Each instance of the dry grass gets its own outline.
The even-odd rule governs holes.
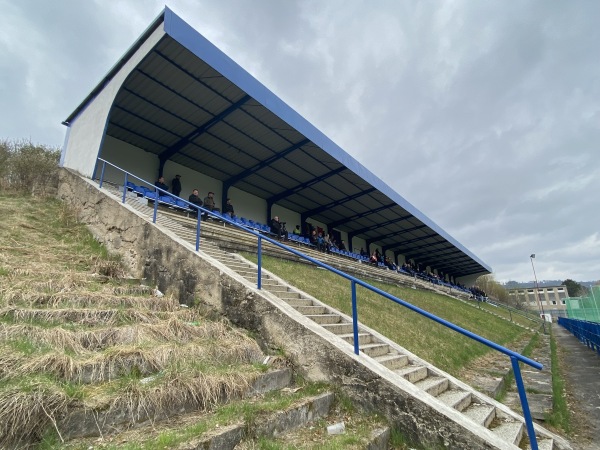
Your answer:
[[[33,382],[24,388],[20,386],[14,386],[0,390],[0,448],[22,448],[31,442],[39,440],[44,431],[50,426],[55,427],[58,419],[69,403],[68,397],[54,386],[43,382]]]
[[[157,311],[175,311],[180,310],[180,305],[173,297],[123,297],[102,293],[91,293],[84,290],[76,292],[45,294],[35,292],[23,291],[6,299],[6,306],[11,305],[19,305],[40,308],[95,308],[99,309],[106,308],[127,308]]]
[[[237,334],[243,336],[240,332],[236,332],[224,322],[201,322],[185,323],[175,319],[170,319],[160,323],[150,324],[135,324],[119,327],[109,327],[92,330],[68,330],[58,327],[46,328],[31,324],[0,324],[0,341],[4,342],[17,338],[26,338],[36,345],[49,347],[75,353],[83,353],[87,351],[97,351],[118,345],[142,345],[146,343],[161,343],[172,342],[178,344],[184,344],[200,339],[210,339],[224,341]]]
[[[8,346],[0,347],[0,379],[19,378],[43,373],[62,381],[88,384],[110,381],[122,376],[126,376],[133,372],[143,376],[165,370],[170,367],[185,367],[189,365],[230,365],[259,363],[264,356],[256,343],[240,334],[221,343],[217,343],[211,339],[197,340],[192,343],[180,346],[171,344],[138,346],[119,346],[111,347],[102,353],[84,352],[77,355],[71,355],[54,351],[33,355],[15,351]]]

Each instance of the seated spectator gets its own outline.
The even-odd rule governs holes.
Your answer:
[[[374,264],[376,267],[378,264],[379,260],[377,255],[377,251],[374,251],[369,260],[369,263]]]
[[[224,214],[226,214],[230,217],[232,217],[235,215],[233,206],[230,198],[227,198],[227,201],[224,210]]]
[[[296,225],[295,229],[293,230],[293,234],[297,236],[300,236],[301,234],[300,225]]]
[[[309,239],[311,244],[315,246],[317,246],[317,233],[316,229],[313,229],[310,235]]]
[[[365,251],[363,247],[361,247],[360,251],[360,255],[363,257],[368,257],[368,252]]]
[[[165,191],[168,191],[169,188],[168,187],[164,182],[165,180],[163,176],[162,176],[158,178],[159,179],[155,182],[155,186]],[[159,195],[165,195],[165,192],[162,192],[158,191],[157,189],[157,192],[159,192]]]
[[[220,212],[220,209],[215,207],[214,194],[213,192],[208,192],[207,196],[204,199],[204,207],[210,211],[213,211]],[[208,214],[204,213],[204,218],[208,218]]]
[[[385,256],[384,263],[390,270],[394,270],[394,272],[397,268],[396,264],[393,263],[388,256]]]
[[[204,204],[203,203],[198,194],[200,194],[199,193],[198,189],[194,189],[188,199],[189,202],[197,206],[201,206]],[[198,209],[193,208],[194,210],[194,215],[197,216]]]
[[[279,218],[278,216],[274,216],[274,217],[271,221],[271,226],[270,224],[271,232],[273,233],[280,239],[288,240],[288,233],[286,229],[285,228],[285,222],[280,222]]]
[[[347,249],[344,241],[342,240],[338,247],[340,251],[347,251]]]
[[[317,248],[318,250],[323,252],[326,248],[325,239],[322,234],[323,233],[318,233],[317,240]]]

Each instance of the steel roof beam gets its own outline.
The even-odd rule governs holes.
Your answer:
[[[384,227],[388,225],[393,224],[397,222],[409,219],[414,217],[411,215],[407,215],[397,218],[388,220],[379,224],[372,225],[361,229],[355,230],[352,231],[353,235],[357,236],[361,234],[375,229]]]
[[[294,187],[284,191],[271,197],[267,199],[267,202],[273,204],[280,200],[289,196],[299,191],[307,188],[330,177],[334,176],[347,169],[344,165],[342,167],[330,171],[322,175],[300,184]]]
[[[162,164],[199,136],[237,110],[248,101],[252,98],[248,95],[246,95],[234,103],[217,115],[203,124],[173,145],[165,150],[158,156]]]
[[[462,251],[458,249],[454,248],[450,248],[437,253],[436,252],[436,257],[448,255],[456,253],[462,253]],[[432,253],[428,252],[424,252],[422,253],[412,254],[408,254],[412,257],[420,257],[424,255],[429,255]]]
[[[334,228],[340,225],[357,220],[368,215],[375,214],[383,210],[391,208],[397,205],[395,203],[391,203],[386,205],[383,205],[375,209],[356,214],[347,218],[336,221],[331,223],[330,226]]]
[[[429,226],[424,224],[422,225],[416,226],[408,229],[400,230],[396,232],[385,235],[378,236],[367,240],[368,242],[372,243],[377,242],[383,239],[389,238],[405,233],[428,227]],[[425,238],[418,238],[419,240]]]
[[[362,196],[367,195],[376,190],[377,189],[373,187],[354,194],[318,207],[311,210],[306,211],[301,214],[301,217],[304,218],[312,217],[312,215],[320,213]]]
[[[283,158],[292,152],[311,142],[307,139],[303,139],[303,140],[287,148],[258,163],[252,167],[247,169],[223,182],[224,186],[231,187],[236,183],[249,176],[261,169],[272,164],[276,161]]]

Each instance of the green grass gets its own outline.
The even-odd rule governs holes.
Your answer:
[[[566,400],[566,391],[564,378],[561,372],[559,359],[557,353],[557,347],[554,335],[551,330],[550,336],[552,384],[553,390],[553,412],[545,417],[546,422],[555,427],[563,430],[566,434],[571,431],[570,415]]]
[[[379,332],[410,351],[453,375],[457,375],[468,363],[489,352],[490,348],[456,332],[358,285],[357,290],[357,305],[359,321]],[[365,280],[376,287],[393,295],[413,305],[485,338],[502,345],[508,346],[530,332],[521,327],[468,305],[459,300],[432,292],[401,287],[370,280]],[[331,272],[302,264],[263,255],[262,262],[264,268],[274,273],[304,291],[334,308],[351,316],[351,305],[350,282]],[[244,254],[248,259],[256,261],[256,255]]]

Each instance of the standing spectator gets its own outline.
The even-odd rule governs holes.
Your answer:
[[[224,214],[226,214],[230,216],[228,217],[233,217],[235,213],[234,212],[234,208],[231,202],[231,198],[227,198],[227,201],[224,210]]]
[[[168,191],[169,188],[168,187],[164,182],[165,180],[163,176],[162,176],[158,178],[159,179],[155,182],[155,186],[165,191]],[[167,193],[158,191],[156,192],[159,192],[159,195],[164,195]]]
[[[172,181],[172,193],[177,197],[179,197],[180,193],[181,193],[182,187],[180,179],[181,177],[180,175],[176,175],[174,179]]]

